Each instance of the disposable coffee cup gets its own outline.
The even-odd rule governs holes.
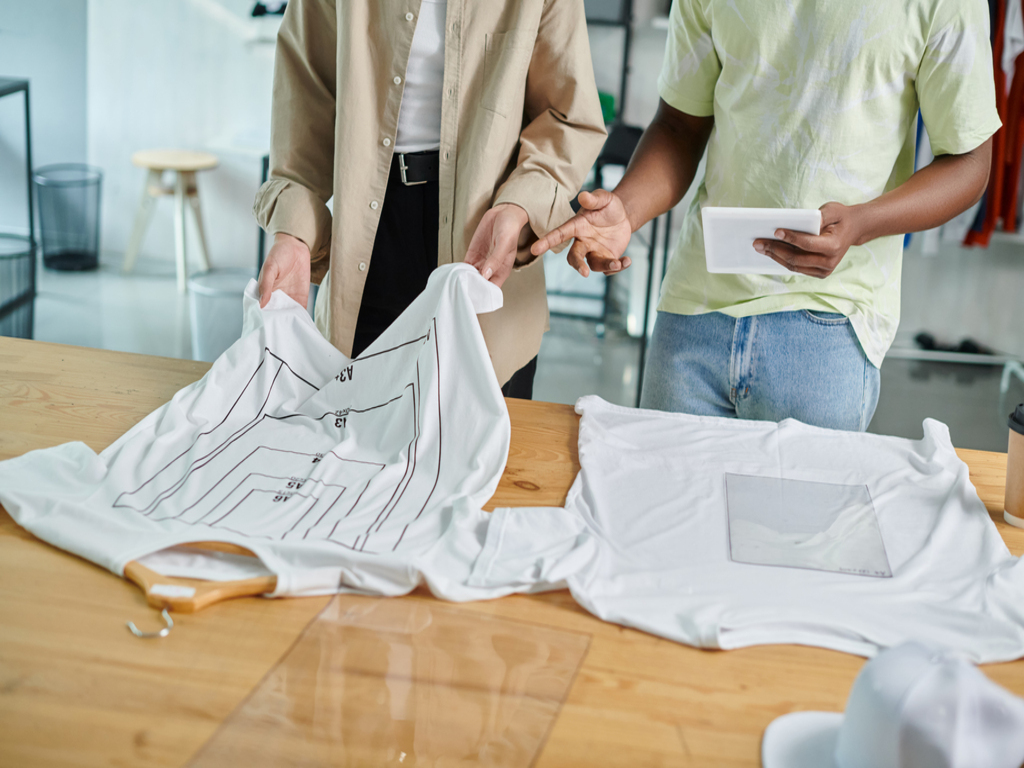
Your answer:
[[[1008,456],[1004,510],[1004,519],[1013,526],[1024,528],[1024,404],[1020,404],[1009,418],[1009,437]]]

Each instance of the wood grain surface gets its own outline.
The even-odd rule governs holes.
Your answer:
[[[330,598],[233,600],[175,618],[176,627],[166,640],[140,640],[127,633],[125,622],[133,619],[144,631],[162,624],[137,587],[96,566],[38,541],[0,511],[0,766],[184,766],[287,653]],[[460,605],[458,611],[510,622],[588,636],[589,647],[534,764],[538,766],[758,766],[762,731],[774,717],[796,710],[840,710],[864,659],[825,650],[792,646],[768,646],[725,652],[702,651],[596,620],[563,592]],[[208,369],[206,364],[0,338],[0,460],[71,440],[82,440],[97,452]],[[490,506],[561,505],[578,468],[576,445],[577,417],[569,406],[509,400],[513,434],[508,466]],[[978,490],[1014,555],[1024,553],[1024,530],[1010,528],[1001,521],[1006,455],[960,450]],[[990,678],[1024,696],[1024,661],[984,667]],[[420,591],[399,600],[412,607],[441,605]],[[378,677],[376,695],[395,681]],[[373,606],[377,598],[346,598]]]

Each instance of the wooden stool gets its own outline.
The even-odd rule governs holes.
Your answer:
[[[175,237],[178,290],[185,293],[188,270],[186,256],[185,221],[185,200],[189,202],[198,236],[199,246],[198,262],[203,271],[210,268],[196,182],[196,172],[214,168],[220,163],[216,156],[208,153],[183,150],[146,150],[133,153],[132,162],[135,166],[147,169],[148,174],[125,255],[123,272],[128,273],[133,270],[157,197],[171,195],[175,197]],[[172,184],[164,184],[163,177],[165,171],[171,171],[175,174]]]

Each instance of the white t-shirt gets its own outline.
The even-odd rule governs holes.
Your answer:
[[[922,441],[820,429],[789,420],[778,424],[662,413],[615,407],[593,396],[578,401],[580,471],[563,508],[496,509],[469,584],[478,588],[518,586],[520,592],[568,586],[577,602],[599,617],[698,647],[729,649],[776,642],[812,645],[865,656],[915,638],[959,650],[980,664],[1024,657],[1024,566],[1009,553],[969,479],[967,466],[956,456],[945,425],[927,419]],[[850,553],[830,551],[842,537],[811,542],[821,547],[801,568],[738,563],[727,493],[729,479],[746,476],[794,479],[813,489],[826,482],[850,489],[866,486],[884,545],[883,567],[858,574],[823,570]],[[879,546],[861,539],[851,540],[854,550]],[[828,531],[830,535],[851,522],[840,517]]]
[[[439,149],[440,143],[441,119],[444,67],[446,0],[421,0],[420,14],[417,20],[406,71],[405,84],[399,113],[395,146],[395,152],[416,152]]]
[[[252,281],[244,298],[244,334],[199,381],[183,389],[100,454],[78,441],[0,462],[0,500],[14,520],[45,541],[120,573],[134,559],[165,575],[226,580],[266,573],[277,574],[276,596],[352,591],[379,594],[404,594],[424,578],[442,595],[449,580],[461,585],[479,546],[476,530],[490,517],[479,509],[493,494],[505,465],[510,437],[508,416],[475,315],[500,308],[502,293],[466,264],[439,267],[412,306],[356,360],[348,360],[320,335],[305,310],[279,291],[261,311]],[[184,543],[209,540],[235,543],[254,552],[260,560],[179,548],[153,554]]]

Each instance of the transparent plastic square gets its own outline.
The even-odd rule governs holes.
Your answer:
[[[232,766],[287,768],[321,766],[494,766],[498,768],[526,768],[533,764],[561,708],[589,645],[589,635],[493,617],[472,609],[419,598],[372,598],[339,594],[310,625],[288,653],[226,721],[192,761],[189,768]]]
[[[730,556],[734,562],[760,565],[809,569],[873,577],[890,578],[892,574],[871,496],[866,485],[848,485],[733,474],[726,474]]]

